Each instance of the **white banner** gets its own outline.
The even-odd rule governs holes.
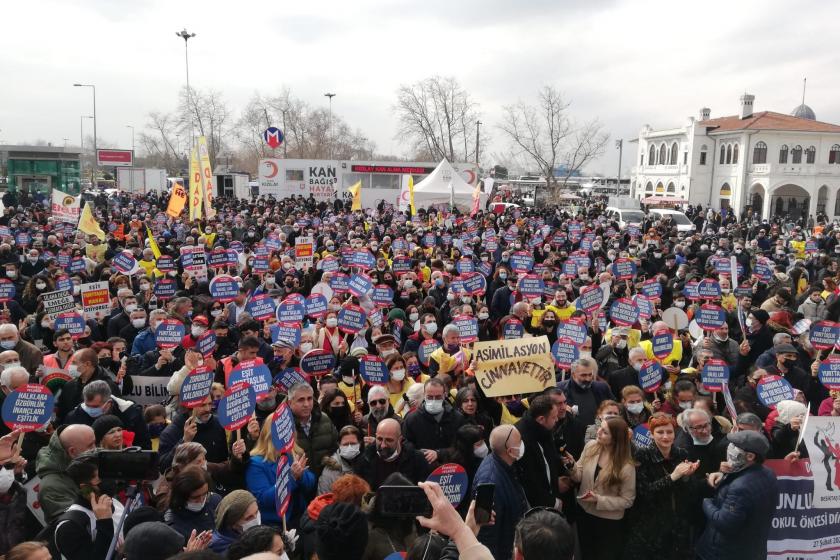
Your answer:
[[[170,378],[165,376],[145,376],[131,375],[133,386],[132,391],[123,397],[143,406],[148,405],[161,404],[169,398],[169,394],[167,388],[167,384]]]
[[[68,223],[77,224],[79,220],[81,210],[80,203],[81,196],[73,196],[54,188],[52,191],[51,208],[52,215],[55,220]]]
[[[840,417],[826,416],[816,416],[808,419],[804,440],[809,454],[811,470],[813,474],[814,486],[813,507],[820,509],[833,509],[840,508]]]

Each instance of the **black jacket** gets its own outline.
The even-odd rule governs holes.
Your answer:
[[[372,489],[377,489],[389,475],[395,472],[399,472],[414,483],[426,480],[431,471],[430,467],[422,453],[414,448],[410,443],[404,441],[400,454],[394,462],[386,462],[380,458],[375,445],[370,445],[366,447],[358,463],[358,469],[356,474],[366,480]]]
[[[57,424],[65,424],[64,420],[67,415],[82,402],[82,392],[85,386],[93,381],[100,380],[106,381],[110,388],[113,396],[121,397],[122,394],[119,388],[103,368],[97,366],[96,370],[89,380],[85,383],[79,378],[73,380],[66,383],[63,387],[58,397],[56,405],[56,410]]]
[[[639,384],[638,372],[633,367],[628,365],[628,366],[611,372],[606,376],[606,380],[614,396],[620,399],[621,391],[626,387],[632,385],[638,386]]]
[[[539,506],[554,507],[556,497],[560,497],[556,480],[560,474],[561,463],[559,454],[554,445],[552,433],[531,418],[529,412],[515,424],[525,445],[525,454],[514,465],[530,506]],[[549,472],[547,477],[546,464]]]
[[[96,520],[96,538],[92,536],[87,512],[91,513],[89,503],[85,506],[80,499],[74,506],[78,506],[71,512],[66,512],[57,524],[55,532],[55,540],[56,546],[62,557],[68,560],[99,560],[106,557],[114,532],[114,519],[106,519]]]
[[[211,463],[222,463],[228,459],[227,435],[225,430],[214,414],[207,423],[199,424],[196,435],[192,441],[202,444],[206,450],[206,460]],[[192,414],[187,412],[179,414],[162,432],[159,441],[159,466],[162,473],[171,467],[176,446],[183,442],[183,430],[185,422]]]
[[[410,441],[417,449],[428,449],[439,452],[453,445],[456,431],[464,424],[464,416],[458,411],[453,409],[449,403],[444,400],[444,410],[440,421],[426,411],[424,405],[419,406],[416,410],[406,416],[403,423],[403,434],[406,440]]]
[[[112,404],[107,414],[114,415],[120,419],[124,429],[134,433],[133,445],[138,446],[145,450],[151,450],[151,439],[148,432],[148,429],[143,417],[142,407],[130,401],[112,398],[109,402]],[[88,414],[81,406],[77,406],[65,418],[64,424],[84,424],[90,426],[94,423],[95,419]]]

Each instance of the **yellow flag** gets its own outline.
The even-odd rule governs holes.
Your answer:
[[[160,258],[161,252],[158,246],[153,234],[148,226],[146,226],[147,236],[149,241],[149,245],[156,259]]]
[[[182,212],[186,203],[187,197],[186,193],[183,187],[180,183],[175,183],[172,188],[171,194],[167,209],[166,214],[174,218],[178,218]]]
[[[409,174],[408,181],[409,198],[411,215],[413,217],[416,213],[414,198],[414,185],[413,176]]]
[[[362,182],[361,180],[353,185],[347,188],[347,190],[352,196],[352,202],[351,211],[356,211],[362,209],[361,196]]]
[[[202,215],[202,204],[203,200],[202,185],[202,179],[197,149],[195,148],[191,152],[190,169],[189,200],[189,220],[193,221],[201,219]]]
[[[214,217],[216,213],[212,206],[213,195],[214,191],[214,178],[212,172],[207,143],[205,136],[198,137],[198,149],[201,178],[201,189],[204,206],[204,215],[209,219]]]
[[[106,236],[104,232],[95,218],[92,213],[90,204],[85,204],[80,215],[78,226],[79,230],[89,235],[95,235],[102,241],[104,241]]]

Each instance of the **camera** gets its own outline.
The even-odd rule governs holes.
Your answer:
[[[158,464],[158,452],[143,450],[138,447],[130,447],[123,450],[99,450],[97,453],[99,477],[105,479],[132,480],[145,480],[150,481],[155,480],[159,477]]]

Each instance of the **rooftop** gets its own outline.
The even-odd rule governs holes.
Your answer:
[[[736,115],[700,121],[699,125],[709,128],[711,133],[744,130],[775,130],[805,132],[821,132],[840,133],[840,126],[809,119],[768,111],[762,111],[743,119]]]

